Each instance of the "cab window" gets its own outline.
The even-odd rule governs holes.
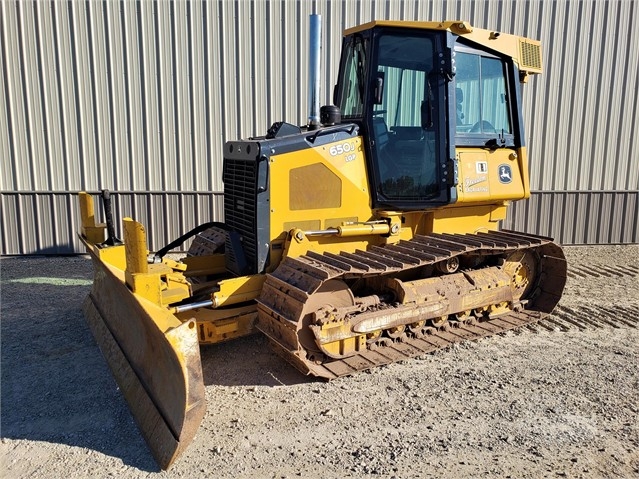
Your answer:
[[[458,135],[512,135],[512,125],[509,112],[506,70],[504,62],[498,58],[469,52],[457,52],[456,57],[457,70],[455,75],[456,125]]]
[[[366,49],[366,45],[368,41],[356,35],[347,46],[345,51],[343,79],[340,86],[339,98],[341,98],[340,110],[343,118],[361,118],[363,114],[364,99],[366,94],[365,87],[365,74],[367,66]]]

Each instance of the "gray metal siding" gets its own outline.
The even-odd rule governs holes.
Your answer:
[[[562,244],[614,244],[639,242],[639,191],[568,191],[566,192],[535,192],[528,201],[513,203],[503,224],[504,228],[518,230],[553,237]]]
[[[2,193],[1,212],[3,218],[2,233],[2,248],[9,254],[66,254],[74,252],[82,252],[77,235],[79,227],[79,208],[77,204],[77,194],[65,192],[45,192],[41,193],[25,192]],[[213,194],[206,192],[141,192],[121,191],[113,196],[114,218],[132,217],[145,224],[151,250],[157,250],[174,240],[187,231],[203,223],[216,220],[223,216],[223,198],[221,194]],[[116,224],[116,235],[121,236],[121,224]],[[97,206],[100,202],[96,193],[94,200]]]
[[[79,222],[75,193],[110,188],[116,199],[116,216],[132,216],[146,224],[152,250],[201,221],[222,220],[222,148],[225,141],[264,133],[272,121],[306,122],[308,14],[323,14],[322,85],[323,103],[329,103],[337,70],[343,29],[375,19],[420,20],[465,19],[478,26],[542,39],[544,73],[523,86],[532,189],[536,192],[530,201],[513,204],[504,226],[553,236],[565,244],[639,242],[637,229],[639,177],[637,125],[639,58],[639,5],[632,1],[399,1],[265,1],[233,0],[209,2],[43,2],[6,0],[0,6],[1,67],[0,122],[0,201],[2,254],[63,253],[83,251],[75,235]]]

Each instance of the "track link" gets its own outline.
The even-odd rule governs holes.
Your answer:
[[[417,236],[411,240],[383,247],[374,246],[365,251],[337,254],[312,252],[297,258],[285,258],[277,269],[268,275],[258,302],[258,328],[268,336],[276,351],[304,373],[330,379],[425,354],[460,342],[497,334],[538,322],[550,313],[558,301],[566,280],[566,263],[562,250],[549,238],[505,230],[505,231],[461,235],[437,234]],[[508,312],[492,319],[446,323],[440,328],[426,328],[416,334],[406,334],[373,349],[369,347],[345,358],[317,360],[300,345],[300,338],[311,335],[305,307],[329,281],[392,275],[408,270],[435,264],[462,255],[474,254],[497,255],[533,248],[539,256],[539,280],[532,297],[523,310]]]

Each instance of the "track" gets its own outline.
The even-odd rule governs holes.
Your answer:
[[[258,328],[268,336],[276,351],[304,373],[330,379],[417,356],[464,341],[478,339],[536,323],[548,315],[557,303],[566,280],[566,263],[561,249],[548,238],[507,231],[460,235],[433,234],[381,248],[374,247],[367,251],[360,251],[350,254],[313,253],[297,258],[286,258],[277,270],[268,276],[258,303]],[[384,342],[339,359],[322,358],[305,349],[302,343],[309,344],[310,329],[316,320],[307,305],[315,302],[324,285],[333,279],[374,277],[422,267],[463,255],[495,255],[533,249],[539,257],[537,274],[541,279],[536,286],[532,301],[528,302],[523,310],[508,312],[493,319],[472,317],[468,320],[447,322],[438,328],[426,326],[400,335],[392,341],[385,338]],[[327,288],[327,297],[331,297],[331,291]]]

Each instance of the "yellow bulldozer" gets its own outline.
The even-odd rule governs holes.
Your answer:
[[[264,135],[224,144],[224,222],[204,223],[158,252],[148,252],[144,226],[129,218],[123,219],[123,241],[116,239],[108,191],[102,191],[105,223],[96,223],[93,195],[80,193],[82,224],[80,236],[93,260],[96,278],[83,308],[90,327],[159,466],[167,469],[192,440],[206,410],[199,346],[222,342],[261,331],[275,350],[302,373],[331,379],[419,355],[462,341],[492,335],[537,321],[551,313],[560,298],[566,279],[566,262],[562,250],[550,238],[499,229],[510,202],[530,197],[523,118],[521,84],[542,70],[540,42],[474,27],[463,21],[429,22],[374,21],[345,31],[333,105],[318,107],[317,74],[311,74],[310,115],[305,126],[276,121]],[[167,258],[167,253],[192,237],[188,254],[179,260]],[[311,45],[318,45],[320,20],[311,16]],[[318,64],[318,48],[311,48],[311,64]]]

